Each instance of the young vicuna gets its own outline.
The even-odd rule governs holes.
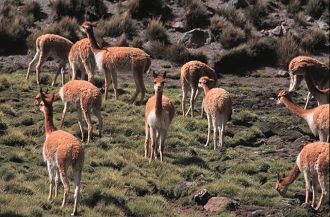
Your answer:
[[[38,58],[38,62],[36,66],[36,76],[37,84],[39,85],[40,80],[39,76],[41,67],[46,60],[50,57],[59,62],[59,66],[56,73],[53,81],[52,82],[52,87],[55,83],[57,78],[63,67],[64,69],[68,61],[68,55],[73,43],[69,40],[61,36],[53,34],[46,34],[39,36],[36,40],[36,54],[32,60],[29,64],[27,73],[26,77],[27,81],[29,78],[31,66],[35,64]],[[64,83],[64,75],[62,72],[62,86]]]
[[[133,72],[133,75],[136,86],[136,90],[131,100],[132,103],[134,103],[139,93],[141,94],[140,103],[142,105],[146,91],[144,83],[144,75],[148,70],[151,64],[151,60],[150,56],[140,49],[131,47],[110,47],[103,49],[100,48],[97,43],[94,35],[93,28],[95,25],[87,21],[82,24],[82,31],[86,33],[91,44],[91,49],[94,54],[97,67],[100,72],[105,74],[105,99],[107,98],[110,79],[112,77],[115,99],[118,99],[117,92],[117,72]]]
[[[55,97],[55,95],[46,95],[40,88],[40,93],[36,97],[36,101],[39,105],[40,110],[44,113],[45,123],[45,129],[46,139],[43,146],[43,155],[44,159],[47,163],[47,167],[49,175],[49,185],[50,183],[48,200],[52,200],[53,190],[53,181],[55,181],[55,196],[56,197],[58,193],[58,188],[59,176],[60,176],[64,189],[64,195],[62,205],[62,209],[66,203],[70,188],[69,180],[67,174],[68,167],[71,165],[73,170],[74,182],[74,205],[72,215],[77,215],[77,207],[79,196],[80,185],[82,169],[83,169],[84,155],[84,150],[79,140],[70,133],[60,130],[56,130],[53,123],[53,109],[52,105]],[[54,179],[54,173],[55,175],[55,180]]]
[[[91,51],[89,39],[85,38],[78,41],[71,47],[71,49],[69,53],[69,61],[72,71],[72,80],[75,80],[77,76],[77,70],[80,70],[82,79],[84,80],[86,73],[88,76],[88,81],[92,83],[95,71],[95,67],[96,65],[93,52]]]
[[[305,181],[305,193],[306,191],[305,203],[309,203],[309,192],[312,191],[312,207],[318,210],[322,204],[324,198],[328,196],[329,184],[328,186],[329,168],[329,143],[315,142],[306,145],[301,151],[296,159],[296,163],[292,169],[287,177],[281,178],[277,173],[277,182],[275,187],[279,194],[284,197],[290,184],[292,184],[301,172],[303,173]],[[317,189],[318,183],[321,188],[321,195],[318,204],[316,204]]]
[[[163,96],[163,90],[166,76],[166,72],[162,75],[153,74],[154,78],[154,89],[155,95],[153,96],[147,101],[145,115],[145,142],[144,146],[145,150],[145,158],[148,158],[150,138],[151,139],[151,143],[150,158],[149,162],[157,158],[156,148],[158,143],[159,147],[160,159],[162,162],[164,158],[163,156],[165,139],[167,134],[167,131],[175,113],[173,104],[167,97]]]
[[[329,141],[329,104],[322,105],[312,109],[304,109],[293,103],[292,98],[291,100],[290,92],[283,90],[279,90],[277,94],[277,104],[283,103],[288,109],[298,116],[306,120],[313,134],[316,136],[318,135],[321,142]]]
[[[232,103],[230,95],[227,91],[221,88],[214,88],[210,89],[210,85],[215,81],[205,76],[204,76],[199,79],[199,84],[198,82],[199,87],[203,88],[205,94],[204,103],[204,109],[207,115],[208,125],[208,132],[207,141],[205,145],[206,146],[209,144],[211,131],[211,124],[213,124],[213,129],[214,151],[216,148],[216,134],[218,129],[219,137],[219,141],[218,146],[222,147],[223,145],[225,127],[227,121],[231,119],[232,109]]]
[[[290,83],[289,92],[294,91],[300,86],[301,82],[304,78],[304,73],[308,72],[310,73],[312,82],[320,89],[324,89],[329,88],[329,67],[327,64],[323,63],[320,61],[311,57],[305,56],[299,56],[292,59],[289,64]],[[310,98],[310,91],[307,96],[306,103],[304,108],[306,109]]]
[[[80,128],[82,140],[84,140],[83,126],[82,115],[83,114],[85,120],[88,126],[88,137],[87,141],[89,144],[93,130],[93,126],[90,114],[92,110],[98,120],[99,124],[99,136],[101,137],[103,122],[101,114],[102,95],[99,89],[91,83],[87,81],[81,80],[71,80],[62,86],[58,94],[56,94],[56,100],[61,99],[64,104],[64,108],[62,113],[61,122],[61,127],[63,126],[65,115],[69,104],[75,104],[78,112],[78,123]]]
[[[199,80],[202,76],[206,76],[214,80],[213,84],[211,88],[215,87],[217,82],[217,77],[215,71],[210,67],[204,63],[203,63],[199,61],[192,61],[185,63],[181,68],[181,73],[180,80],[182,91],[182,101],[181,99],[182,112],[183,116],[187,116],[190,110],[192,118],[194,115],[194,104],[198,96],[201,91],[199,90],[198,89],[198,84]],[[191,89],[191,93],[190,104],[189,108],[187,112],[185,112],[185,106],[187,94],[189,90],[189,88]],[[203,114],[203,102],[202,104],[202,116]]]

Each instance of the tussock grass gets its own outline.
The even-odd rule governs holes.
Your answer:
[[[163,24],[160,20],[160,18],[155,18],[157,19],[151,19],[145,31],[145,38],[146,40],[159,41],[163,43],[168,44],[169,42],[169,37],[167,33],[167,31]]]
[[[187,11],[185,15],[185,20],[187,29],[188,28],[194,28],[209,24],[207,8],[206,7],[201,0],[191,0],[187,5]]]
[[[301,41],[301,45],[303,49],[309,52],[314,53],[321,51],[325,51],[327,50],[326,47],[327,37],[325,33],[321,30],[316,28],[312,28],[304,34],[304,36]]]
[[[114,36],[119,36],[124,33],[129,37],[132,37],[136,32],[136,24],[129,13],[124,13],[120,15],[115,15],[110,18],[105,20],[101,20],[98,24],[98,29],[101,33],[102,35],[116,37]]]

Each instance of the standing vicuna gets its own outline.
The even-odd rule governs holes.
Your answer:
[[[107,98],[110,78],[112,77],[115,99],[118,99],[117,92],[117,72],[133,72],[134,79],[136,86],[136,90],[130,102],[134,103],[139,93],[141,94],[140,103],[141,105],[144,99],[146,90],[144,83],[144,74],[148,71],[151,64],[151,57],[142,50],[137,48],[127,47],[110,47],[103,49],[99,47],[97,43],[94,35],[93,28],[95,25],[90,22],[86,21],[82,25],[82,31],[86,33],[91,44],[91,49],[94,54],[97,67],[100,72],[105,74],[105,99]]]
[[[314,58],[306,56],[299,56],[294,58],[293,58],[289,64],[290,84],[289,91],[291,92],[296,90],[300,86],[301,82],[304,78],[304,73],[309,72],[311,77],[310,77],[313,83],[320,89],[324,89],[329,88],[329,66]],[[304,108],[306,109],[310,98],[310,91],[307,96],[306,103]]]
[[[294,182],[301,172],[303,173],[305,181],[305,191],[306,195],[305,200],[306,205],[309,201],[309,192],[312,191],[312,207],[318,210],[322,204],[324,198],[328,196],[329,184],[328,186],[329,168],[329,143],[317,142],[308,144],[302,149],[297,158],[294,166],[287,177],[281,178],[279,174],[277,174],[277,182],[275,187],[279,194],[284,197],[290,184]],[[318,184],[321,188],[321,195],[318,204],[316,204],[317,190]]]
[[[219,141],[218,146],[223,147],[224,134],[225,128],[227,121],[231,119],[232,111],[232,101],[229,93],[225,90],[221,88],[210,88],[211,84],[215,82],[214,80],[207,77],[208,76],[204,76],[199,79],[199,84],[198,82],[199,87],[203,88],[205,94],[204,103],[204,109],[207,115],[208,125],[208,132],[207,141],[205,145],[206,146],[209,144],[211,131],[211,124],[213,125],[213,129],[214,151],[216,148],[216,135],[218,129],[219,137]]]
[[[59,93],[55,95],[56,100],[61,99],[64,104],[64,108],[62,113],[61,122],[61,128],[63,125],[65,116],[69,104],[75,104],[77,109],[78,115],[78,122],[81,133],[82,141],[84,140],[83,124],[82,115],[83,115],[86,122],[88,126],[88,137],[87,141],[89,144],[93,130],[93,126],[91,118],[91,112],[92,110],[98,120],[99,124],[99,135],[101,138],[103,122],[101,114],[102,95],[99,89],[91,83],[87,81],[81,80],[71,80],[61,87]]]
[[[58,183],[60,178],[64,187],[64,195],[62,204],[62,208],[65,206],[70,188],[69,180],[67,176],[68,167],[71,165],[73,170],[74,182],[74,205],[72,215],[77,215],[77,207],[79,196],[81,176],[84,159],[84,150],[79,140],[70,133],[60,130],[56,130],[53,123],[53,106],[52,106],[55,96],[54,94],[50,95],[46,95],[40,88],[40,93],[36,97],[36,102],[38,103],[40,110],[44,113],[45,123],[45,129],[46,139],[43,146],[43,155],[44,159],[47,163],[47,167],[49,175],[49,185],[50,183],[48,200],[52,200],[53,190],[53,181],[55,181],[55,196],[56,197],[58,193]],[[55,180],[54,179],[54,173],[55,175]]]
[[[198,89],[198,84],[199,80],[202,76],[206,76],[214,80],[213,84],[211,88],[215,87],[217,82],[217,76],[214,70],[206,64],[199,61],[190,61],[186,63],[181,67],[181,73],[180,80],[182,91],[182,98],[181,103],[183,116],[187,116],[190,110],[192,118],[194,115],[194,104],[198,96],[201,91],[199,90]],[[189,88],[191,89],[191,93],[190,104],[189,108],[187,112],[185,110],[185,106],[187,94],[189,90]],[[202,110],[201,112],[203,117],[203,102],[202,104]]]
[[[82,80],[85,80],[85,76],[87,73],[88,77],[88,81],[92,83],[95,71],[95,67],[96,65],[94,55],[92,51],[91,52],[90,42],[88,38],[87,38],[77,41],[71,48],[69,54],[69,63],[71,67],[72,71],[72,80],[75,80],[77,76],[77,70],[80,70]]]
[[[304,75],[305,80],[308,88],[309,92],[314,96],[318,103],[318,105],[328,104],[329,103],[330,95],[330,90],[329,88],[324,90],[319,90],[314,83],[313,83],[311,74],[310,72],[306,72]]]
[[[68,55],[73,43],[69,40],[61,36],[53,34],[46,34],[39,36],[36,40],[36,54],[32,60],[29,64],[27,73],[26,77],[27,81],[29,78],[31,66],[35,64],[38,58],[38,62],[36,66],[36,76],[37,84],[39,85],[40,80],[39,76],[41,67],[44,63],[50,57],[59,62],[59,65],[53,81],[52,82],[52,87],[56,82],[57,77],[61,71],[61,69],[65,67],[68,61]],[[64,70],[62,70],[62,86],[64,83],[64,73],[63,75]]]
[[[277,104],[283,103],[288,109],[298,116],[306,120],[313,134],[316,136],[318,135],[321,142],[329,141],[329,104],[322,105],[312,109],[304,109],[293,103],[290,94],[293,92],[289,92],[285,90],[279,90],[277,93]]]
[[[165,140],[169,126],[175,114],[174,106],[172,102],[165,96],[163,96],[163,90],[166,76],[166,72],[162,75],[158,75],[153,72],[154,80],[154,89],[155,95],[153,96],[147,101],[145,115],[145,142],[144,146],[145,152],[145,158],[148,158],[150,139],[151,141],[150,158],[149,163],[153,160],[157,158],[156,146],[159,145],[160,159],[162,162],[164,158],[163,156]]]

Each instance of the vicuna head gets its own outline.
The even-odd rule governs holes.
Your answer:
[[[288,189],[288,185],[284,185],[283,183],[284,179],[279,177],[281,176],[278,173],[277,175],[277,181],[275,187],[275,188],[281,196],[285,196]]]
[[[199,79],[198,86],[202,88],[206,85],[208,87],[212,87],[214,84],[215,80],[210,78],[206,76],[203,76]]]
[[[82,31],[87,34],[88,32],[92,32],[93,31],[93,27],[96,27],[96,23],[93,23],[89,21],[85,21],[81,26],[81,31]]]
[[[35,98],[35,105],[38,105],[41,111],[45,113],[47,111],[52,111],[52,106],[55,96],[55,94],[47,94],[48,92],[48,90],[45,92],[44,93],[40,87],[40,90],[36,97]]]
[[[277,100],[276,104],[281,104],[283,102],[283,98],[287,98],[290,101],[292,101],[291,97],[295,96],[298,94],[295,92],[290,92],[286,90],[281,89],[279,90],[278,90],[276,94],[277,96]]]
[[[158,74],[154,72],[153,71],[154,83],[154,89],[155,93],[162,93],[163,91],[164,83],[165,85],[166,72],[165,72],[162,74]]]

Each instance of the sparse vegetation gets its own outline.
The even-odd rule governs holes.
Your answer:
[[[98,29],[102,34],[104,36],[110,36],[114,37],[119,36],[124,33],[129,37],[131,37],[135,35],[136,29],[135,23],[132,19],[130,14],[128,13],[124,13],[120,15],[115,15],[108,19],[100,21],[98,25]]]
[[[187,11],[185,15],[186,27],[189,28],[194,28],[209,24],[209,22],[207,12],[207,10],[205,6],[201,0],[191,0],[189,4],[187,6]]]
[[[317,19],[321,16],[326,7],[326,5],[325,0],[308,0],[306,6],[306,10],[307,14],[308,14],[314,18]],[[329,5],[329,0],[328,3]]]
[[[327,39],[325,34],[322,30],[318,29],[314,28],[316,29],[311,29],[307,31],[301,41],[301,45],[303,49],[309,52],[313,53],[319,51],[324,51],[327,49],[326,46]]]
[[[161,16],[162,18],[163,19],[167,20],[166,19],[170,18],[171,14],[171,10],[167,7],[164,0],[155,0],[151,1],[147,0],[129,0],[127,6],[123,8],[123,9],[131,14],[133,18],[153,17],[157,16]]]
[[[286,35],[280,38],[277,43],[277,51],[276,49],[277,55],[277,61],[278,65],[285,67],[287,67],[287,66],[291,59],[299,55],[299,45],[291,34],[286,34]]]
[[[156,18],[158,19],[151,19],[145,31],[145,38],[146,40],[155,41],[159,41],[166,44],[169,44],[169,37],[167,33],[167,31],[163,24],[160,20],[160,18]]]

